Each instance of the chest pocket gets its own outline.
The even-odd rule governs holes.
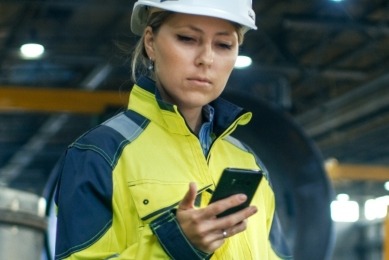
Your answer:
[[[152,180],[144,180],[140,181],[129,182],[128,186],[134,202],[134,205],[138,213],[139,217],[143,222],[148,223],[156,216],[161,214],[174,208],[178,205],[188,190],[189,186],[187,182],[183,183],[171,183]],[[201,193],[211,186],[197,183],[199,195]]]

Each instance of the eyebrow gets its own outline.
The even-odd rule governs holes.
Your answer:
[[[177,28],[182,28],[186,27],[190,29],[200,33],[204,33],[205,32],[201,29],[193,25],[186,25],[184,26],[180,26]],[[233,35],[230,32],[226,31],[219,31],[221,32],[217,32],[216,35],[227,36]]]

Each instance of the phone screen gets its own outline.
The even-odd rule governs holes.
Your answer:
[[[252,199],[263,176],[262,171],[260,170],[253,170],[233,168],[226,168],[223,172],[210,201],[212,203],[218,200],[226,198],[232,195],[237,194],[243,193],[247,196],[247,200],[243,203],[235,207],[229,209],[221,213],[216,217],[222,217],[238,211],[250,205]]]

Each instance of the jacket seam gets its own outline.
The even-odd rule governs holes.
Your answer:
[[[112,220],[109,220],[106,224],[101,230],[101,231],[97,233],[97,234],[87,241],[81,244],[70,248],[64,252],[57,255],[56,254],[56,258],[61,259],[62,259],[70,255],[71,254],[81,250],[87,247],[92,243],[102,237],[108,229],[112,224]]]

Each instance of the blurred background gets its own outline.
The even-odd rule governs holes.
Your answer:
[[[239,60],[223,96],[255,112],[253,122],[247,131],[236,133],[253,146],[274,177],[280,216],[290,244],[297,259],[387,259],[385,245],[387,241],[385,220],[389,203],[389,89],[389,0],[301,0],[291,1],[253,0],[253,7],[256,13],[258,30],[249,32],[241,49]],[[51,259],[55,229],[55,213],[51,200],[55,179],[51,174],[56,162],[69,144],[82,133],[124,109],[133,83],[130,78],[130,52],[139,38],[130,33],[130,16],[134,0],[0,0],[0,259]],[[317,258],[307,258],[315,253]],[[25,255],[29,258],[16,258]]]

